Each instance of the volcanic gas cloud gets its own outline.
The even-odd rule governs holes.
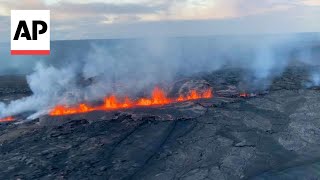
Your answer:
[[[201,92],[194,90],[192,90],[185,95],[180,94],[177,98],[169,98],[166,94],[164,90],[158,87],[155,87],[152,92],[151,98],[139,98],[135,100],[128,97],[118,97],[115,95],[111,95],[105,98],[103,104],[99,106],[92,106],[86,103],[82,103],[74,106],[58,105],[51,110],[49,114],[52,116],[59,116],[77,114],[90,112],[95,111],[106,111],[110,110],[123,109],[139,107],[163,105],[179,102],[200,99],[207,99],[213,97],[211,87]]]

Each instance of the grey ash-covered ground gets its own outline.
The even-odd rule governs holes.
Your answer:
[[[193,82],[199,82],[212,86],[215,91],[215,98],[208,100],[202,100],[172,104],[163,107],[143,108],[112,112],[94,112],[86,114],[63,117],[42,117],[34,121],[21,124],[5,123],[0,125],[0,179],[162,179],[269,179],[320,179],[320,90],[316,88],[305,89],[308,77],[307,71],[301,67],[291,67],[281,77],[274,79],[267,91],[262,92],[255,97],[249,98],[241,98],[236,95],[250,82],[241,82],[241,72],[236,70],[223,70],[209,74],[195,76],[194,79],[180,83]],[[21,87],[7,87],[9,94],[2,92],[1,99],[30,94],[22,80]],[[5,90],[5,82],[0,87]]]

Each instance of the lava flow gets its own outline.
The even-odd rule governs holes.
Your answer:
[[[14,118],[12,116],[8,116],[10,117],[0,118],[0,123],[5,122],[10,122],[14,121]]]
[[[251,96],[247,93],[240,93],[240,95],[238,96],[245,98]]]
[[[85,113],[94,111],[103,110],[103,111],[121,109],[132,108],[142,106],[167,105],[166,104],[191,100],[213,98],[211,87],[203,92],[197,92],[196,90],[192,90],[186,95],[181,95],[177,98],[168,98],[165,92],[157,87],[153,90],[151,98],[141,98],[137,100],[133,100],[128,97],[122,98],[122,100],[114,95],[109,96],[104,99],[104,104],[100,106],[91,106],[87,104],[83,103],[72,107],[62,105],[58,105],[51,110],[49,114],[51,116],[59,116],[77,114]]]

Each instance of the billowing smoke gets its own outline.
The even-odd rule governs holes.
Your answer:
[[[320,73],[316,73],[312,75],[312,81],[314,86],[319,86],[320,84]]]
[[[313,87],[319,87],[320,85],[320,71],[314,71],[310,73],[310,80],[307,84],[306,82],[306,85],[308,88]]]
[[[190,75],[201,72],[212,72],[226,66],[241,68],[247,70],[250,82],[260,88],[265,88],[272,83],[273,78],[279,76],[291,62],[297,61],[312,65],[319,64],[312,51],[314,44],[315,37],[293,36],[280,37],[276,36],[265,38],[253,36],[246,37],[165,38],[137,40],[112,40],[104,42],[97,41],[89,42],[85,41],[62,43],[57,45],[57,50],[50,60],[40,62],[34,67],[34,72],[27,76],[27,81],[34,95],[14,101],[6,105],[0,103],[0,117],[18,114],[24,112],[36,112],[29,118],[34,118],[47,113],[49,109],[58,104],[72,104],[85,101],[93,101],[101,99],[110,93],[133,95],[150,88],[157,84],[170,84],[176,77]],[[315,71],[311,77],[315,86],[320,84],[320,76]]]
[[[76,87],[75,81],[76,74],[73,67],[71,66],[61,69],[57,69],[52,66],[45,66],[39,63],[35,66],[35,72],[28,76],[27,77],[28,84],[34,95],[27,97],[23,98],[12,102],[6,106],[1,103],[1,116],[5,116],[17,114],[23,112],[36,112],[46,110],[53,104],[59,103],[64,101],[66,102],[70,102],[67,95],[68,92],[72,92]]]

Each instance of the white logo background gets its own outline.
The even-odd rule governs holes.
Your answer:
[[[11,50],[50,50],[50,10],[11,10]],[[28,40],[24,37],[19,37],[19,40],[13,40],[20,20],[25,20],[27,24],[29,32],[32,38],[33,27],[32,29],[32,21],[37,20],[41,20],[47,23],[48,28],[46,32],[46,33],[38,35],[38,39],[36,40]],[[38,31],[42,29],[41,25],[38,25]],[[25,31],[22,29],[21,34]]]

